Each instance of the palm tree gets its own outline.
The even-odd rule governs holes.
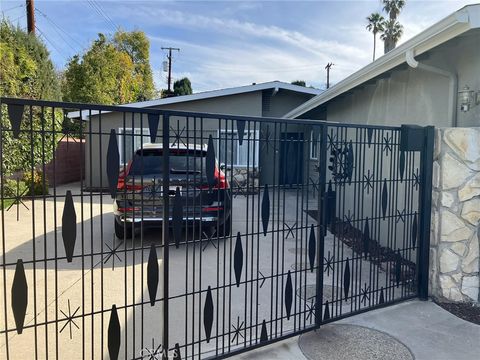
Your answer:
[[[383,5],[383,9],[389,16],[390,20],[396,20],[400,12],[405,5],[405,0],[382,0]]]
[[[389,16],[390,22],[395,22],[399,14],[405,5],[406,1],[404,0],[381,0],[383,4],[383,9]],[[397,41],[387,36],[384,40],[384,45],[385,53],[395,48]]]
[[[384,31],[383,25],[384,23],[384,18],[381,14],[377,13],[372,13],[371,15],[367,17],[368,25],[367,23],[366,29],[369,31],[373,32],[374,39],[373,54],[373,61],[375,61],[376,41],[376,33]]]
[[[395,48],[396,44],[399,40],[403,34],[403,27],[398,21],[390,19],[390,20],[385,21],[383,25],[384,27],[383,33],[381,35],[381,39],[384,40],[384,52],[386,53],[390,51]]]

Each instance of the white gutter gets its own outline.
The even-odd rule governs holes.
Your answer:
[[[405,63],[406,52],[412,50],[416,56],[420,55],[462,34],[471,29],[480,28],[480,4],[468,5],[448,16],[381,57],[336,84],[321,94],[316,96],[283,116],[285,118],[296,118],[309,111],[362,84],[400,65]]]
[[[450,80],[449,90],[448,105],[448,112],[452,126],[457,128],[457,120],[456,101],[458,89],[458,79],[456,74],[440,68],[426,64],[420,63],[415,59],[413,50],[409,49],[405,54],[406,61],[409,66],[414,69],[420,69],[446,77]]]

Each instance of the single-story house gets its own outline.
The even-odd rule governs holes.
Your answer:
[[[197,93],[189,95],[165,98],[124,105],[132,108],[172,110],[214,114],[280,118],[293,109],[319,94],[322,90],[275,81],[244,86]],[[87,123],[86,128],[91,134],[86,136],[85,150],[85,186],[92,189],[107,188],[106,159],[109,138],[108,134],[112,128],[117,132],[121,164],[125,164],[130,159],[134,149],[139,148],[142,142],[150,142],[150,137],[147,116],[134,115],[117,112],[104,111],[100,115],[94,111],[89,114],[85,111],[81,115]],[[279,172],[279,157],[288,155],[281,149],[274,163],[273,151],[261,152],[258,145],[253,150],[253,143],[261,141],[262,136],[274,137],[292,135],[290,127],[285,127],[274,136],[273,129],[268,129],[263,125],[257,124],[255,129],[244,129],[250,140],[250,151],[246,141],[241,146],[237,140],[230,144],[236,148],[227,150],[235,154],[232,166],[238,169],[246,166],[248,161],[250,168],[255,164],[255,174],[261,183],[269,182],[275,172]],[[171,138],[177,135],[192,143],[195,132],[197,136],[196,142],[206,143],[210,134],[215,139],[217,146],[223,146],[217,141],[224,131],[235,132],[236,124],[228,124],[231,130],[219,129],[219,120],[203,121],[200,135],[198,120],[195,131],[194,119],[190,117],[188,127],[184,117],[170,118]],[[299,156],[306,159],[309,154],[298,146]],[[79,112],[69,113],[70,118],[79,118]],[[161,125],[156,135],[161,136]],[[225,159],[218,159],[222,162],[232,162]],[[251,155],[247,161],[247,153]]]
[[[286,114],[285,118],[305,118],[339,122],[384,125],[416,124],[424,126],[431,125],[438,127],[463,127],[480,126],[480,106],[475,106],[480,100],[480,4],[466,6],[450,15],[325,91]]]

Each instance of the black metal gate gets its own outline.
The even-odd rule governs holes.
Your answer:
[[[308,331],[338,319],[414,297],[428,297],[428,262],[433,142],[433,128],[335,124],[317,121],[249,117],[1,98],[1,255],[0,342],[2,358],[165,358],[222,358]],[[57,144],[72,136],[81,144],[76,157],[80,164],[77,182],[60,184],[59,171],[70,171],[74,160],[64,161]]]

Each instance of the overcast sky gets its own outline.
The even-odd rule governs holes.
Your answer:
[[[373,12],[382,10],[380,0],[348,1],[137,1],[106,1],[102,0],[72,1],[61,1],[35,0],[37,26],[51,53],[54,62],[58,69],[62,69],[70,57],[85,50],[99,32],[112,34],[116,26],[126,30],[140,29],[146,33],[151,43],[151,62],[157,87],[166,88],[166,75],[161,68],[166,55],[161,46],[179,47],[182,51],[174,54],[173,78],[190,77],[195,92],[275,80],[290,82],[297,79],[305,80],[307,84],[323,89],[326,80],[325,65],[332,61],[331,81],[335,83],[372,61],[373,35],[366,30],[366,16]],[[479,1],[408,1],[399,19],[405,29],[401,42],[408,39],[467,4]],[[26,27],[25,0],[11,1],[1,0],[0,7],[3,15],[22,27]],[[383,53],[383,43],[377,44],[377,57]]]

